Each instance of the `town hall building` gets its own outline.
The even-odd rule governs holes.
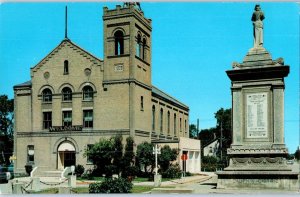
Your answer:
[[[55,48],[35,66],[30,69],[30,81],[14,86],[15,110],[15,129],[14,152],[16,157],[15,164],[15,172],[25,172],[24,166],[29,163],[41,170],[61,170],[67,166],[81,164],[87,168],[92,166],[84,155],[85,150],[102,138],[108,138],[121,134],[125,140],[128,136],[133,136],[136,146],[145,141],[163,145],[168,144],[180,149],[180,153],[188,154],[187,171],[194,172],[200,172],[200,141],[189,139],[189,107],[181,102],[152,85],[151,77],[152,73],[151,54],[152,45],[151,41],[152,31],[151,19],[145,18],[143,11],[134,4],[129,3],[122,6],[117,5],[115,9],[103,8],[104,54],[102,59],[94,56],[70,40],[66,35],[59,45]],[[179,158],[177,163],[181,164]]]

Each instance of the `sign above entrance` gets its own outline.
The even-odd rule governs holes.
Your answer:
[[[49,127],[49,131],[52,132],[68,131],[82,131],[83,126],[81,125],[75,125],[73,126],[55,126]]]

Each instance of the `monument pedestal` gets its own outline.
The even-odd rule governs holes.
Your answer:
[[[299,189],[299,184],[298,173],[293,172],[289,171],[248,171],[242,170],[244,171],[234,171],[226,170],[218,173],[218,178],[217,189],[239,189],[243,188],[250,189],[272,189],[289,190],[293,190],[295,191]]]
[[[218,178],[217,188],[224,188],[237,189],[241,188],[266,189],[274,189],[299,190],[298,173],[293,171],[286,163],[286,158],[288,151],[285,145],[284,140],[284,79],[289,73],[289,66],[284,65],[283,59],[272,60],[270,53],[262,47],[258,47],[250,49],[244,59],[243,63],[233,63],[233,69],[226,72],[232,83],[231,89],[232,93],[232,142],[231,147],[227,149],[227,153],[230,158],[229,166],[222,171],[217,172]]]

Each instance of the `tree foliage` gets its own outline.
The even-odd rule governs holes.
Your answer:
[[[228,163],[227,151],[226,151],[230,146],[232,141],[231,122],[231,109],[226,109],[220,108],[215,114],[216,122],[217,122],[215,127],[209,129],[205,129],[201,130],[199,134],[199,138],[201,142],[202,149],[211,142],[216,139],[218,139],[220,143],[220,147],[221,146],[217,152],[217,156],[221,159],[218,160],[218,165],[222,166],[226,166]],[[221,157],[221,152],[222,154],[222,160]],[[222,147],[221,144],[221,140],[222,142]],[[222,139],[221,137],[222,134]]]
[[[119,173],[123,165],[122,161],[123,157],[123,146],[122,141],[123,139],[121,135],[118,135],[113,138],[113,146],[114,150],[113,159],[113,163],[111,163],[115,166],[116,166],[117,173]]]
[[[120,134],[116,136],[109,139],[101,138],[98,143],[95,143],[90,149],[85,151],[84,156],[88,156],[95,166],[93,173],[93,175],[101,176],[102,174],[106,174],[107,177],[111,177],[113,173],[114,174],[122,172],[122,173],[126,174],[125,170],[133,164],[134,160],[134,154],[133,149],[134,141],[132,137],[128,137],[126,140],[127,142],[125,149],[125,153],[123,155],[123,138]]]
[[[105,166],[110,165],[114,154],[114,146],[113,141],[114,140],[110,139],[101,138],[98,143],[96,143],[88,150],[86,150],[86,154],[91,160],[94,164],[96,168],[96,171],[101,174],[104,173]]]
[[[130,135],[126,140],[125,150],[123,158],[123,165],[124,169],[127,167],[132,166],[134,162],[134,156],[135,158],[134,149],[134,141],[132,137]]]
[[[14,109],[14,100],[12,99],[8,99],[7,95],[0,95],[0,135],[2,139],[1,138],[0,149],[0,163],[4,163],[8,164],[9,162],[9,158],[12,154],[13,150],[13,131],[14,133],[13,127],[14,113],[13,115]]]
[[[297,149],[294,154],[295,158],[295,159],[300,160],[300,149]]]
[[[166,145],[161,148],[161,153],[158,157],[158,163],[162,172],[166,171],[170,166],[171,165],[171,161],[173,161],[177,159],[178,151],[177,149],[171,149],[170,146]]]
[[[198,133],[198,132],[197,128],[195,124],[191,124],[190,126],[189,124],[189,136],[190,138],[194,138],[197,137]]]
[[[131,193],[131,191],[133,184],[125,179],[121,178],[117,178],[119,179],[106,179],[102,182],[91,183],[89,186],[89,193]]]
[[[139,167],[144,166],[144,171],[147,172],[153,172],[155,160],[153,153],[153,146],[152,144],[147,142],[144,142],[140,144],[137,146],[136,158],[136,161],[139,166]]]

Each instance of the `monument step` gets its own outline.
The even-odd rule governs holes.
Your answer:
[[[61,175],[62,171],[43,171],[40,175],[40,176],[47,177],[61,177]]]

